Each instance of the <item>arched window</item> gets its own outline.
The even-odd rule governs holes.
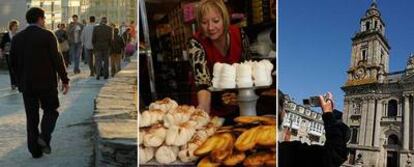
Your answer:
[[[387,112],[388,117],[396,117],[397,115],[398,105],[396,100],[390,100],[388,103],[388,114]]]
[[[370,30],[370,22],[368,20],[365,24],[366,29],[367,31]]]
[[[399,140],[397,136],[393,134],[388,137],[388,141],[387,145],[390,145],[388,146],[393,145],[399,145]]]

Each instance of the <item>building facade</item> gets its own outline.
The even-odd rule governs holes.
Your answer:
[[[374,1],[360,21],[360,30],[356,33],[352,39],[352,46],[351,61],[346,82],[342,89],[345,93],[343,118],[345,123],[351,128],[351,139],[348,146],[351,150],[350,156],[345,164],[350,165],[377,166],[376,167],[400,166],[403,167],[413,165],[414,141],[414,116],[413,112],[414,106],[414,55],[409,56],[407,65],[405,70],[394,72],[389,72],[390,46],[386,37],[385,32],[386,28],[380,12],[375,1]]]
[[[21,12],[27,10],[29,2],[28,0],[22,0],[4,1],[0,0],[0,33],[2,33],[8,30],[8,23],[13,19],[18,20],[20,23],[20,29],[21,29],[26,26],[25,13],[26,12]]]
[[[106,16],[108,19],[110,23],[115,23],[113,24],[119,25],[123,22],[129,24],[131,20],[136,22],[137,18],[137,1],[133,0],[85,0],[81,3],[88,4],[86,5],[80,9],[85,10],[84,16],[88,17],[92,15],[96,17],[97,17],[98,21],[99,21],[101,17]]]
[[[300,141],[304,143],[310,144],[314,144],[323,145],[325,141],[325,133],[322,118],[322,114],[311,110],[310,108],[297,104],[288,97],[285,97],[284,108],[286,113],[283,119],[281,130],[279,134],[279,141]]]
[[[62,22],[62,1],[60,0],[31,0],[29,7],[39,7],[45,10],[46,24],[46,28],[50,29],[52,30],[57,29],[57,25]]]

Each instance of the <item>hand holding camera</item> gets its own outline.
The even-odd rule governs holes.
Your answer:
[[[325,112],[332,112],[334,108],[333,97],[332,93],[328,92],[323,96],[322,95],[318,96],[313,96],[308,99],[304,99],[303,101],[304,105],[308,105],[312,107],[321,107],[322,111]]]

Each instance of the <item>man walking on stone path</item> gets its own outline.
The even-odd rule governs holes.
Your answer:
[[[96,24],[95,23],[95,18],[94,16],[90,16],[89,21],[90,19],[90,23],[87,25],[85,27],[82,32],[81,38],[82,44],[84,47],[85,58],[86,58],[89,66],[90,72],[90,76],[94,76],[95,72],[94,61],[93,49],[92,38],[94,28]]]
[[[28,148],[33,158],[38,158],[42,157],[43,153],[49,154],[51,151],[50,143],[53,131],[59,114],[57,110],[59,106],[58,91],[58,75],[62,83],[62,90],[65,95],[69,89],[69,80],[62,56],[58,49],[57,37],[50,31],[45,29],[45,13],[43,9],[35,7],[29,9],[26,14],[26,19],[29,25],[26,29],[15,35],[12,42],[10,54],[12,67],[16,74],[16,80],[19,91],[22,92],[26,112],[27,128],[27,138]],[[40,123],[41,127],[39,133],[39,106],[43,109],[43,116]]]
[[[105,80],[109,77],[109,61],[110,49],[114,35],[113,28],[107,25],[107,19],[106,17],[102,17],[101,22],[99,25],[94,28],[93,33],[92,41],[96,60],[95,65],[96,78],[98,81],[100,77],[102,72]],[[103,68],[103,70],[100,69]]]

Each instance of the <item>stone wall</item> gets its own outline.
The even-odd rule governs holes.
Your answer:
[[[136,104],[137,80],[137,61],[132,61],[123,70],[116,74],[114,78],[110,79],[100,91],[95,100],[95,107],[94,120],[97,130],[95,144],[95,167],[124,167],[137,166],[137,108]]]

